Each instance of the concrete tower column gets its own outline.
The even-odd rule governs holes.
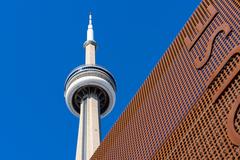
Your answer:
[[[89,99],[88,97],[87,100],[87,132],[89,133],[87,137],[87,150],[88,148],[87,155],[87,159],[91,159],[90,158],[93,154],[97,148],[100,144],[100,134],[99,117],[99,105],[98,98],[94,95],[90,95]]]
[[[89,160],[97,148],[100,144],[100,136],[99,109],[99,105],[98,98],[95,94],[91,94],[81,102],[81,112],[79,126],[79,131],[77,147],[76,160]]]

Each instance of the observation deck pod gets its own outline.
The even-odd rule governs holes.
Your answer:
[[[110,113],[114,106],[116,97],[115,93],[116,91],[116,84],[113,76],[104,68],[99,66],[93,65],[83,65],[74,69],[69,75],[65,83],[65,88],[64,92],[65,100],[69,109],[74,115],[78,117],[80,113],[80,106],[83,100],[89,96],[92,95],[97,96],[97,97],[99,101],[99,111],[102,119],[104,117],[109,113]]]

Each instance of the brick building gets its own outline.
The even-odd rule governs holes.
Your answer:
[[[148,77],[104,140],[91,159],[184,159],[188,158],[195,159],[211,159],[213,158],[240,159],[240,72],[240,0],[203,0],[182,29]]]

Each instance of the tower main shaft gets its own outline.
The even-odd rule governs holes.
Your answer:
[[[90,159],[93,154],[99,145],[100,143],[100,137],[99,118],[99,101],[96,95],[90,94],[81,104],[81,111],[79,127],[79,131],[77,147],[76,160]]]

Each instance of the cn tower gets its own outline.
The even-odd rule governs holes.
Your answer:
[[[89,17],[89,21],[87,33],[87,39],[84,44],[85,50],[85,64],[80,66],[76,68],[71,72],[67,78],[65,85],[65,89],[64,94],[66,103],[70,111],[76,116],[80,118],[79,124],[78,141],[77,143],[76,160],[89,160],[99,145],[100,143],[100,117],[102,118],[109,114],[113,108],[115,103],[115,99],[116,85],[114,78],[109,71],[104,68],[97,65],[95,61],[96,47],[97,45],[94,39],[94,34],[92,22],[92,16],[90,13]]]

